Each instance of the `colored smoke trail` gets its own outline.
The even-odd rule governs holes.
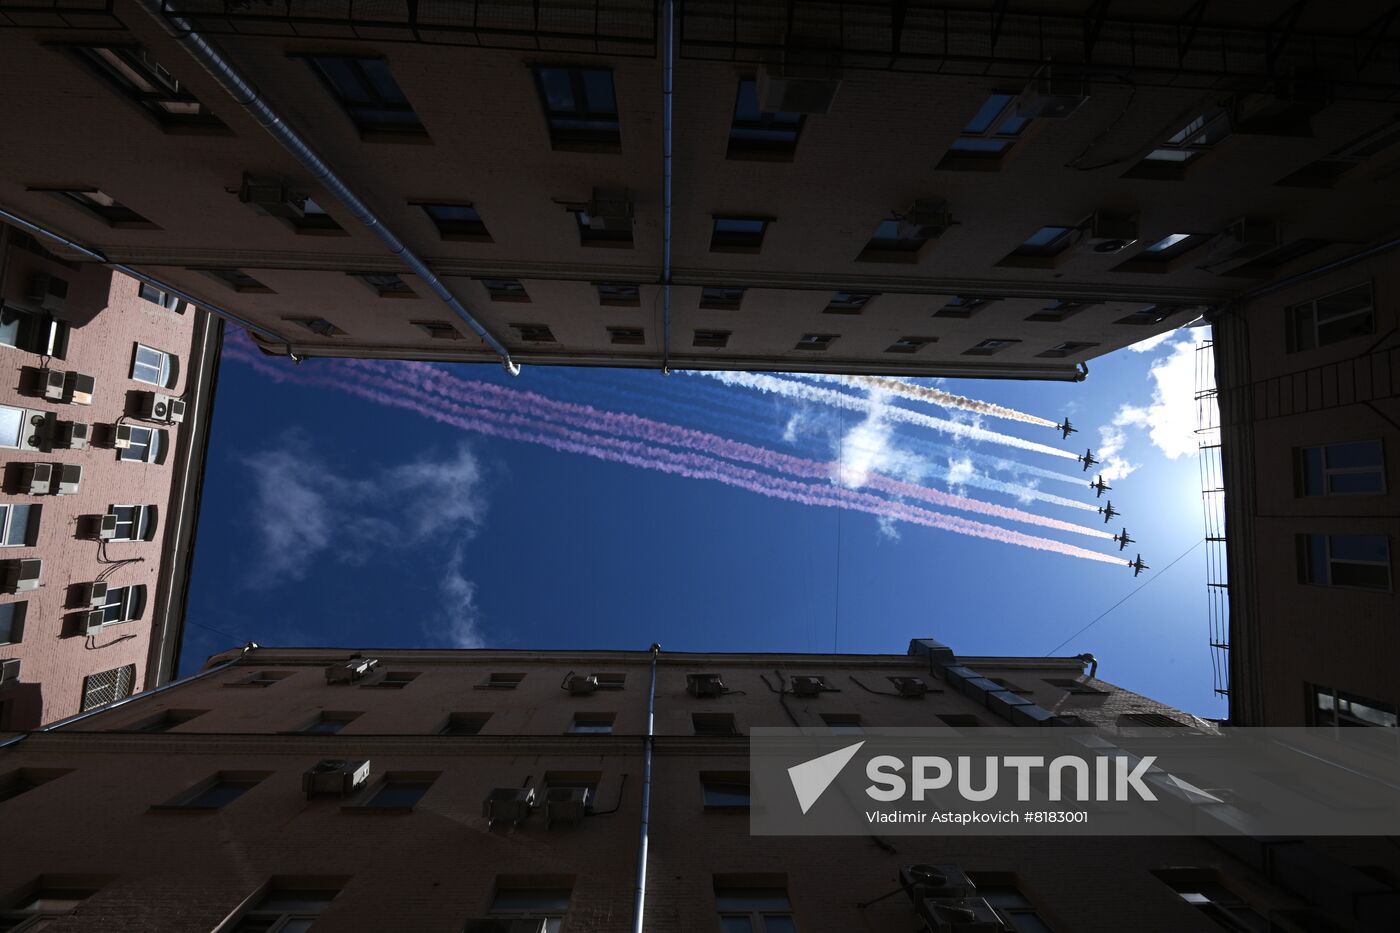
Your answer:
[[[955,437],[1004,445],[1072,460],[1078,459],[1073,453],[1005,434],[966,424],[935,418],[925,414],[891,406],[881,406],[878,402],[848,393],[817,387],[804,382],[756,373],[720,371],[686,370],[682,374],[714,379],[722,383],[785,396],[794,399],[825,404],[865,413],[879,406],[887,418],[929,428]]]
[[[1098,562],[1119,564],[1119,558],[1060,542],[937,512],[824,483],[812,484],[777,477],[708,456],[653,448],[635,441],[590,434],[503,411],[472,407],[415,391],[400,382],[333,361],[324,361],[316,368],[327,373],[303,373],[276,366],[257,351],[230,345],[225,355],[275,379],[328,388],[352,394],[383,405],[399,408],[464,430],[685,477],[710,480],[764,496],[805,505],[844,508],[955,533]]]
[[[881,391],[901,398],[929,403],[945,408],[958,409],[985,415],[1039,426],[1054,427],[1056,422],[993,403],[970,398],[894,378],[863,375],[808,374],[797,374],[800,378],[820,382],[830,382]]]

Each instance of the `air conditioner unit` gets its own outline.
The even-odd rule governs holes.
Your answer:
[[[482,813],[490,825],[500,821],[507,821],[519,824],[527,819],[535,801],[535,790],[531,788],[493,788],[483,802]]]
[[[1278,221],[1246,217],[1229,224],[1208,248],[1207,258],[1202,267],[1216,274],[1224,274],[1279,246],[1282,240]]]
[[[27,410],[25,414],[30,430],[26,433],[25,445],[32,449],[41,449],[45,447],[46,440],[57,419],[52,414],[38,411]]]
[[[803,63],[789,62],[782,65],[766,66],[760,69],[757,82],[757,92],[761,111],[765,113],[794,113],[816,115],[827,115],[841,84],[842,73],[838,65],[828,62]]]
[[[31,463],[25,465],[22,476],[21,489],[30,495],[45,495],[51,493],[54,479],[54,465],[49,463]]]
[[[45,311],[52,313],[63,313],[66,309],[66,303],[69,287],[67,280],[60,277],[44,273],[38,273],[31,277],[26,297],[29,303]]]
[[[142,417],[148,420],[167,422],[171,420],[172,412],[172,403],[177,400],[166,394],[152,392],[142,398]]]
[[[89,608],[94,608],[105,604],[107,598],[109,585],[106,581],[94,581],[83,585],[84,597]]]
[[[0,687],[5,687],[19,682],[21,669],[21,659],[16,658],[0,661]]]
[[[80,489],[82,474],[82,466],[75,464],[62,464],[57,466],[57,481],[54,491],[56,495],[70,495],[77,494]]]
[[[556,822],[565,823],[575,823],[585,818],[591,793],[587,788],[564,787],[548,788],[545,797],[545,817],[547,826]]]
[[[916,677],[897,677],[892,679],[893,684],[900,695],[906,697],[924,697],[928,692],[929,688],[927,683],[922,678]]]
[[[1015,104],[1015,115],[1030,119],[1056,119],[1070,117],[1088,98],[1088,84],[1081,75],[1066,75],[1043,74],[1027,85],[1020,94]]]
[[[901,887],[916,904],[928,898],[943,899],[970,897],[975,896],[975,886],[959,866],[951,864],[915,864],[901,867],[899,877]]]
[[[1086,224],[1088,228],[1086,242],[1090,251],[1102,254],[1114,254],[1122,251],[1138,241],[1138,225],[1136,215],[1101,211],[1095,211]]]
[[[1005,930],[997,915],[984,898],[931,898],[923,900],[919,906],[918,913],[930,933],[1001,933]]]
[[[95,387],[95,377],[83,373],[69,372],[67,376],[67,390],[69,399],[73,404],[86,405],[92,404]]]
[[[817,696],[825,689],[822,677],[794,675],[791,679],[791,692],[798,696]]]
[[[917,239],[935,239],[942,235],[952,224],[953,220],[946,201],[939,199],[919,199],[905,212],[900,223],[900,238]]]
[[[325,670],[326,681],[328,684],[349,683],[360,680],[380,665],[378,659],[352,659],[347,662],[330,665]]]
[[[259,179],[244,174],[239,191],[239,200],[265,215],[291,220],[304,218],[306,194],[292,191],[286,184],[278,180]]]
[[[106,613],[104,609],[96,609],[87,611],[85,625],[85,634],[92,634],[102,628],[106,619]]]
[[[130,448],[132,444],[132,426],[125,424],[116,424],[114,427],[113,444],[115,448],[123,449]]]
[[[598,689],[599,685],[598,678],[593,675],[583,675],[575,674],[567,677],[566,686],[569,692],[574,695],[590,695]]]
[[[371,764],[370,760],[324,759],[303,773],[303,790],[308,798],[321,795],[344,796],[363,786],[369,778]]]
[[[687,692],[696,697],[704,698],[721,696],[726,690],[720,674],[701,673],[703,674],[687,674]]]
[[[6,562],[5,573],[6,590],[12,593],[26,592],[36,590],[40,586],[42,571],[42,559],[24,559]]]
[[[91,428],[88,423],[80,422],[70,422],[65,426],[66,441],[68,449],[87,449],[91,437]]]
[[[114,514],[106,514],[98,516],[98,523],[97,536],[99,540],[111,540],[116,537],[117,527],[117,516]]]
[[[515,918],[511,919],[497,918],[469,919],[463,928],[461,933],[548,933],[548,921],[544,919],[533,919]]]
[[[625,189],[616,189],[594,188],[590,199],[585,206],[590,229],[606,231],[616,230],[631,231],[633,223],[633,206],[629,192]]]
[[[44,380],[43,397],[47,400],[57,402],[66,401],[67,375],[65,371],[48,369],[44,371]]]
[[[171,398],[169,405],[169,421],[173,423],[183,423],[186,413],[187,402],[178,398]]]

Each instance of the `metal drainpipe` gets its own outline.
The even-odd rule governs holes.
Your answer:
[[[1096,678],[1098,665],[1098,661],[1092,653],[1084,653],[1076,656],[1076,659],[1089,666],[1088,676],[1092,679]]]
[[[22,733],[0,742],[0,749],[16,745],[33,733],[54,731],[58,729],[142,699],[148,698],[219,672],[242,661],[249,653],[259,646],[251,642],[244,646],[239,656],[214,667],[199,671],[184,678],[171,681],[150,690],[143,691],[106,705],[79,713],[40,727],[30,732]]]
[[[663,292],[663,375],[670,375],[671,261],[672,202],[673,71],[674,67],[674,0],[665,0],[662,8],[663,50]]]
[[[261,95],[250,81],[210,41],[194,30],[193,24],[176,10],[171,0],[139,0],[140,6],[163,26],[210,75],[326,189],[364,225],[499,356],[507,372],[517,376],[521,368],[511,358],[508,350],[466,309],[423,260],[414,253],[359,197]]]
[[[651,665],[643,764],[642,791],[637,871],[636,875],[634,901],[633,933],[643,933],[646,892],[649,839],[649,819],[654,739],[654,706],[658,657],[662,646],[656,643],[650,647]]]
[[[168,293],[270,340],[284,345],[290,353],[290,346],[284,338],[225,309],[215,306],[193,296],[179,288],[125,264],[112,262],[99,252],[7,210],[0,208],[0,217],[12,224],[60,244],[66,248],[82,254],[92,260]]]

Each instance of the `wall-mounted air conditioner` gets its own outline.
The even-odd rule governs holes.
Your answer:
[[[1070,117],[1088,98],[1088,82],[1079,74],[1057,74],[1045,73],[1033,80],[1023,89],[1015,104],[1015,112],[1018,116],[1029,119],[1056,119]]]
[[[178,400],[166,394],[152,392],[141,396],[141,417],[152,421],[168,422],[172,420],[172,403]],[[180,415],[183,419],[183,409]]]
[[[587,675],[573,674],[568,677],[565,686],[572,695],[590,695],[597,691],[599,684],[598,678],[593,675]]]
[[[66,400],[67,378],[67,372],[60,370],[47,369],[43,371],[43,396],[47,401],[62,402]]]
[[[187,408],[187,403],[182,399],[172,397],[169,403],[169,411],[168,420],[172,423],[178,424],[184,422]]]
[[[924,697],[928,692],[929,688],[927,683],[922,678],[916,677],[894,677],[891,681],[899,694],[905,697]]]
[[[633,206],[630,194],[626,189],[595,188],[592,192],[592,196],[585,206],[590,229],[608,231],[631,231],[633,223]]]
[[[333,664],[324,669],[327,684],[351,683],[361,679],[375,669],[379,664],[378,659],[371,659],[357,658],[341,663]]]
[[[757,81],[757,88],[760,110],[765,113],[796,113],[822,116],[829,112],[842,82],[842,73],[839,65],[829,59],[825,61],[799,62],[792,61],[760,68]]]
[[[49,438],[57,422],[54,414],[31,410],[25,410],[25,418],[28,425],[28,429],[25,434],[25,446],[31,449],[44,449]]]
[[[125,424],[114,424],[113,446],[120,449],[125,449],[130,447],[132,443],[132,426]]]
[[[931,898],[923,900],[918,907],[918,913],[930,933],[1001,933],[1005,930],[998,916],[985,899],[973,897],[969,898]]]
[[[105,623],[106,617],[106,613],[105,609],[95,609],[87,612],[85,619],[85,634],[92,634],[101,629]]]
[[[22,559],[5,562],[4,574],[5,588],[8,592],[15,593],[26,592],[36,590],[40,586],[42,573],[42,559]]]
[[[939,237],[954,223],[946,200],[934,198],[916,200],[903,214],[899,224],[900,237],[906,239],[934,239]]]
[[[39,272],[31,277],[26,298],[31,305],[50,313],[63,313],[66,309],[69,286],[67,280],[57,276]]]
[[[84,405],[92,404],[95,388],[95,376],[74,372],[68,372],[66,390],[69,399],[73,404]]]
[[[965,872],[957,864],[914,864],[900,867],[899,876],[901,888],[916,903],[927,898],[950,898],[971,897],[975,895],[975,886]]]
[[[1090,251],[1102,254],[1113,254],[1121,252],[1138,241],[1138,223],[1136,214],[1102,211],[1095,211],[1086,223],[1086,245]]]
[[[65,427],[66,444],[69,449],[87,449],[91,438],[91,427],[88,423],[80,422],[68,422]]]
[[[109,584],[105,581],[94,581],[83,585],[83,597],[89,609],[105,605],[107,598]]]
[[[545,797],[545,817],[547,826],[557,823],[575,823],[580,821],[586,816],[590,799],[590,792],[587,788],[577,787],[557,787],[547,789]]]
[[[722,695],[725,691],[725,687],[720,675],[711,673],[687,674],[687,692],[694,696],[701,698],[716,697]]]
[[[792,693],[798,696],[810,697],[819,695],[825,688],[822,678],[818,676],[793,675],[790,680]]]
[[[100,540],[110,540],[115,539],[117,531],[117,515],[109,513],[97,516],[97,538]]]
[[[70,495],[77,494],[80,490],[82,474],[82,466],[77,464],[62,464],[56,465],[56,483],[54,489],[55,495]]]
[[[46,463],[28,463],[23,469],[20,489],[30,495],[46,495],[51,493],[54,480],[54,464]]]
[[[265,215],[290,220],[298,220],[305,216],[306,194],[293,190],[281,180],[273,179],[261,179],[245,174],[240,185],[239,200]]]
[[[21,670],[21,659],[15,658],[0,661],[0,687],[6,687],[19,682]]]
[[[368,779],[371,767],[371,760],[324,759],[303,773],[303,789],[308,798],[315,796],[344,796],[363,786]]]
[[[490,824],[506,821],[518,824],[526,820],[535,801],[535,790],[531,788],[506,788],[493,788],[483,801],[482,814]]]

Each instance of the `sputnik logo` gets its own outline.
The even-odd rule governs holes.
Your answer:
[[[839,775],[844,768],[866,742],[862,741],[852,745],[793,766],[787,770],[804,816]]]

